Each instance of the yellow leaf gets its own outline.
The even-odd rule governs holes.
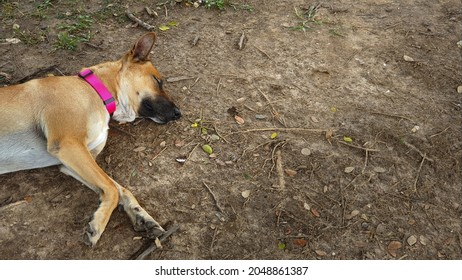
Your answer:
[[[175,21],[171,21],[167,23],[167,25],[173,27],[178,26],[179,23]]]
[[[170,29],[171,28],[165,25],[161,25],[163,26],[159,26],[159,29],[162,31],[166,31]]]
[[[192,128],[197,128],[198,126],[197,122],[196,122],[192,124],[191,125]]]
[[[337,108],[335,107],[331,107],[331,112],[335,113],[336,111],[337,113]]]
[[[275,131],[274,133],[272,133],[270,137],[271,139],[275,139],[278,135]]]

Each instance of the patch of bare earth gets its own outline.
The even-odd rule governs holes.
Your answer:
[[[183,119],[162,127],[144,119],[125,125],[113,124],[107,146],[97,160],[103,169],[117,181],[131,190],[142,204],[161,224],[178,223],[181,227],[161,249],[148,257],[155,259],[460,259],[462,247],[461,166],[462,149],[461,120],[461,96],[456,89],[461,83],[461,50],[456,43],[461,40],[462,4],[458,1],[328,1],[317,6],[307,1],[286,1],[255,0],[246,2],[254,8],[253,12],[228,8],[222,11],[178,5],[160,9],[157,18],[147,16],[143,4],[130,4],[130,11],[156,27],[174,20],[179,25],[164,32],[157,31],[158,40],[152,56],[155,65],[170,82],[166,86],[182,109]],[[0,256],[4,259],[127,259],[146,241],[133,231],[127,216],[116,211],[96,248],[83,245],[83,230],[98,202],[97,196],[77,182],[52,168],[0,175]],[[0,71],[12,75],[10,83],[53,64],[63,73],[75,73],[82,67],[117,58],[145,31],[127,21],[107,20],[93,25],[94,38],[76,51],[52,51],[51,42],[46,41],[33,48],[22,43],[0,47]],[[1,38],[15,37],[10,27],[15,23],[26,26],[54,24],[51,18],[34,23],[20,17],[1,21]],[[302,17],[310,6],[316,10],[313,18]],[[213,148],[213,157],[201,150],[207,143]],[[188,157],[183,165],[175,160],[180,157]],[[51,27],[49,37],[57,36]],[[304,25],[305,31],[295,29]]]

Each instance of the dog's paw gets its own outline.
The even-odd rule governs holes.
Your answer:
[[[84,234],[84,240],[85,244],[92,247],[93,246],[96,244],[100,237],[101,236],[95,228],[90,222],[87,226],[87,227]]]
[[[155,220],[150,217],[146,217],[142,215],[138,214],[136,216],[136,221],[134,224],[134,229],[139,232],[142,231],[146,232],[148,238],[155,238],[161,236],[165,231]]]

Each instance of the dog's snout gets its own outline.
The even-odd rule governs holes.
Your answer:
[[[180,110],[178,109],[180,108],[175,107],[174,110],[174,118],[175,120],[180,118],[182,115]]]

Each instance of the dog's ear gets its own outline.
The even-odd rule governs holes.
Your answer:
[[[149,60],[149,55],[152,48],[155,42],[156,36],[154,32],[149,32],[151,33],[147,33],[140,38],[135,44],[132,49],[130,53],[133,61],[136,62],[145,61]]]

